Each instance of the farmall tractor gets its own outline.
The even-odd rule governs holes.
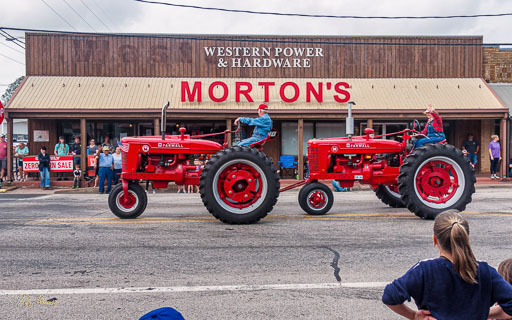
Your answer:
[[[301,207],[309,215],[324,215],[333,207],[333,192],[321,180],[337,180],[342,187],[352,187],[355,181],[372,186],[378,198],[391,207],[406,207],[421,218],[432,219],[440,212],[450,209],[464,210],[467,204],[471,202],[475,181],[474,170],[460,150],[445,143],[429,144],[416,149],[412,149],[411,140],[420,124],[416,120],[412,128],[385,135],[375,136],[372,129],[366,128],[363,136],[353,136],[353,120],[351,113],[353,103],[349,103],[349,116],[347,120],[347,137],[338,138],[314,139],[308,141],[308,158],[309,174],[308,178],[280,190],[279,178],[272,161],[261,150],[264,143],[272,138],[273,134],[249,147],[228,147],[227,138],[230,133],[242,134],[241,129],[197,136],[186,135],[186,128],[180,128],[180,135],[165,135],[167,103],[162,109],[162,137],[126,137],[121,140],[123,171],[121,175],[121,184],[113,188],[109,196],[109,207],[116,216],[127,219],[137,217],[143,213],[147,204],[147,192],[138,183],[142,181],[156,189],[167,187],[170,181],[180,185],[199,185],[202,201],[210,213],[219,220],[231,224],[247,224],[257,222],[268,214],[276,203],[280,192],[302,186],[297,198]],[[195,166],[186,164],[188,157],[197,154],[207,154],[212,155],[202,171],[197,171]],[[224,133],[224,145],[202,138]],[[399,137],[402,141],[383,139],[392,136]]]

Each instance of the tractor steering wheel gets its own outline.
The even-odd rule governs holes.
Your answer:
[[[421,128],[420,122],[416,119],[415,118],[413,122],[413,126],[412,130],[417,130],[419,132],[421,132],[422,129]],[[417,125],[417,129],[416,128]]]

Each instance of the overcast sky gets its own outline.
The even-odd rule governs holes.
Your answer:
[[[411,20],[348,20],[317,18],[281,17],[255,15],[197,10],[139,3],[131,0],[43,0],[79,31],[94,31],[67,4],[77,11],[97,32],[110,32],[106,25],[114,32],[133,33],[253,34],[345,35],[484,35],[484,43],[499,42],[512,42],[512,17],[415,21]],[[239,9],[316,14],[349,15],[450,15],[512,12],[512,0],[399,0],[389,1],[359,0],[245,0],[168,0],[169,2]],[[1,11],[0,26],[74,31],[71,27],[54,13],[42,0],[1,0]],[[24,50],[0,38],[0,53],[22,63],[15,62],[0,55],[0,96],[4,91],[7,85],[25,73]],[[24,37],[23,32],[10,32],[16,36]],[[91,11],[99,17],[102,22],[97,19]],[[92,10],[85,8],[84,3]]]

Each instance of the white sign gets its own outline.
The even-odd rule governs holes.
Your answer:
[[[217,67],[224,68],[230,67],[235,68],[311,68],[311,58],[323,57],[323,48],[314,47],[310,48],[288,47],[208,47],[203,47],[207,57],[216,57],[218,60]]]
[[[47,130],[34,130],[34,142],[49,142],[49,131]]]

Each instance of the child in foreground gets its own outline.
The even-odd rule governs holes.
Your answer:
[[[433,230],[433,244],[439,251],[440,258],[421,261],[411,268],[405,275],[386,286],[382,299],[383,303],[395,312],[409,319],[448,319],[452,320],[463,319],[483,319],[493,318],[512,319],[512,286],[503,279],[494,268],[490,267],[486,262],[477,261],[472,251],[469,240],[469,224],[456,210],[449,210],[438,215],[435,220]],[[419,310],[415,311],[404,304],[405,300],[409,301],[413,298]],[[496,302],[496,306],[490,309]]]

